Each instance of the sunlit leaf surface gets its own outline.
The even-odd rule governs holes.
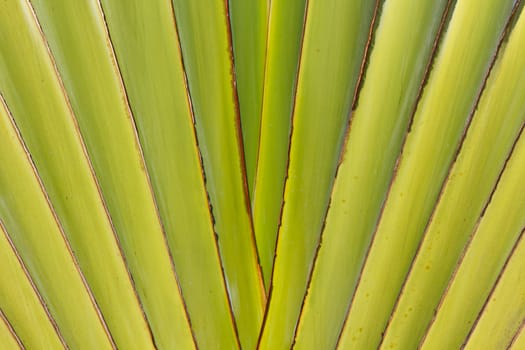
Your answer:
[[[280,349],[525,350],[525,49],[525,15],[522,0],[191,0],[0,0],[0,349]]]

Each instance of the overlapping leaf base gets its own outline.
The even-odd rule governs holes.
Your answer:
[[[211,0],[0,0],[0,349],[356,349],[472,349],[525,349],[525,101],[525,0]]]

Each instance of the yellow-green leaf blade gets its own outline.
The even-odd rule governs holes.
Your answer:
[[[268,0],[231,0],[229,4],[229,16],[231,24],[237,93],[238,93],[240,118],[242,129],[247,182],[250,195],[253,199],[254,184],[257,162],[257,158],[259,143],[260,124],[262,101],[262,95],[266,48],[266,40],[268,16]]]
[[[494,0],[478,1],[465,0],[457,2],[427,85],[419,103],[412,127],[403,149],[398,169],[394,179],[355,294],[339,344],[341,349],[358,348],[374,348],[379,345],[381,337],[423,232],[463,133],[472,109],[483,83],[515,1],[498,1]]]
[[[102,5],[137,127],[158,205],[159,211],[167,236],[181,288],[197,343],[202,348],[233,349],[237,347],[236,336],[220,264],[207,198],[186,88],[173,11],[170,1],[103,1]],[[133,36],[129,36],[129,28],[136,28]]]
[[[64,231],[72,245],[94,293],[119,342],[128,337],[147,347],[152,346],[150,332],[144,318],[112,229],[111,223],[102,202],[67,102],[45,42],[42,37],[32,11],[27,2],[19,1],[17,6],[13,1],[9,10],[1,11],[13,21],[4,21],[5,25],[12,24],[4,32],[7,36],[3,43],[4,63],[1,74],[1,87],[14,113],[14,117],[23,135],[49,194],[50,199],[64,227]],[[32,57],[32,64],[26,65],[20,57]],[[114,289],[107,290],[107,285],[115,285]],[[124,311],[118,312],[118,305],[123,306]]]
[[[520,52],[525,45],[525,15],[522,14],[520,20],[511,35],[508,43],[492,72],[457,160],[448,178],[431,222],[425,233],[424,239],[404,287],[392,319],[383,341],[383,346],[390,350],[390,344],[395,344],[395,348],[404,349],[417,346],[433,315],[435,309],[466,243],[489,198],[508,155],[525,121],[525,56]]]
[[[0,308],[0,345],[2,349],[11,350],[23,349],[22,345],[17,337],[8,321],[3,314]]]
[[[299,315],[302,299],[321,230],[346,126],[352,103],[375,8],[377,2],[311,0],[308,4],[306,23],[293,116],[289,167],[285,190],[282,223],[279,231],[268,308],[260,343],[260,349],[275,349],[290,348],[294,329]],[[329,92],[325,96],[318,91]]]
[[[236,104],[231,56],[231,47],[227,17],[227,2],[198,0],[194,1],[173,0],[191,99],[195,116],[197,135],[202,156],[207,187],[211,203],[225,275],[242,347],[249,349],[254,349],[263,315],[264,291],[258,263],[252,227],[249,199],[243,167],[241,133]]]
[[[320,247],[298,328],[295,349],[319,348],[326,349],[335,347],[353,291],[357,282],[359,272],[391,178],[395,164],[418,94],[447,3],[447,1],[419,2],[388,0],[383,4],[365,79],[359,98],[359,103],[352,117],[350,130],[344,150],[344,156],[337,175]],[[412,67],[408,73],[406,67]]]
[[[71,101],[71,106],[77,121],[114,226],[119,239],[157,346],[170,348],[179,346],[190,349],[193,345],[193,338],[160,221],[141,154],[133,122],[113,56],[99,2],[95,0],[87,0],[75,2],[49,1],[33,1],[35,11],[56,61],[57,68],[63,79],[65,89]],[[150,337],[145,335],[141,346],[152,346]],[[129,336],[122,341],[130,342]]]
[[[507,265],[502,272],[502,275],[496,285],[487,302],[473,331],[470,335],[464,348],[465,350],[488,349],[502,349],[508,345],[512,340],[514,334],[519,328],[525,318],[525,299],[522,294],[525,289],[525,245],[523,240],[520,240]],[[525,170],[521,175],[525,175]],[[521,213],[525,216],[525,212]],[[523,161],[525,164],[525,157]]]
[[[113,349],[113,344],[82,276],[70,249],[51,209],[39,182],[15,130],[2,99],[0,105],[0,137],[2,144],[0,151],[0,162],[3,166],[0,173],[0,219],[18,251],[58,326],[68,346],[78,348]],[[16,11],[11,11],[12,18],[16,19]]]
[[[507,258],[525,226],[525,191],[523,191],[523,177],[525,173],[525,138],[523,132],[518,142],[486,211],[472,237],[461,263],[455,272],[445,294],[437,310],[437,314],[430,327],[422,344],[424,350],[460,347],[466,337],[491,290]]]
[[[266,55],[261,116],[260,135],[254,193],[252,200],[253,204],[253,219],[258,251],[266,289],[269,288],[279,221],[283,197],[287,166],[292,111],[302,35],[306,0],[296,0],[282,1],[276,0],[270,2]]]
[[[525,333],[523,323],[522,324],[508,348],[508,349],[513,350],[517,350],[524,349],[525,347]]]
[[[0,280],[0,308],[25,346],[36,349],[64,349],[63,341],[60,337],[57,329],[50,316],[44,308],[45,304],[39,299],[36,288],[33,283],[29,278],[25,269],[21,264],[7,233],[0,222],[0,262],[0,274],[2,277]]]

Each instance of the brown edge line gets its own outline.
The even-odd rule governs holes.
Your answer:
[[[271,18],[271,10],[272,0],[265,0],[267,4],[266,31],[265,43],[264,58],[263,74],[262,78],[261,100],[261,104],[259,114],[259,125],[258,132],[257,151],[255,161],[254,177],[253,181],[252,196],[252,217],[255,210],[255,206],[256,202],[255,200],[257,179],[259,170],[259,162],[261,142],[263,119],[264,102],[265,98],[265,92],[268,78],[267,74],[269,43],[269,38]],[[256,242],[257,245],[257,239]],[[261,268],[262,271],[262,265]],[[264,278],[263,281],[264,284]]]
[[[0,218],[0,230],[2,230],[25,275],[32,288],[53,328],[64,348],[68,349],[68,345],[62,335],[59,328],[38,288],[34,282],[25,264],[9,234],[2,220]],[[20,132],[4,99],[2,94],[0,92],[0,101],[7,113],[11,126],[15,132],[19,143],[22,148],[25,155],[36,176],[39,176],[35,168],[29,152],[25,145]]]
[[[523,319],[520,325],[511,339],[509,343],[506,348],[506,350],[510,350],[515,344],[525,328],[525,319]]]
[[[61,224],[53,207],[39,175],[31,157],[29,156],[29,159],[34,172],[34,174],[37,179],[42,192],[51,211],[55,221],[58,227],[67,250],[71,257],[74,265],[79,275],[101,324],[112,348],[116,349],[116,345],[107,325],[105,320],[89,286],[68,241]],[[72,110],[60,76],[55,61],[34,10],[30,0],[27,0],[26,3],[38,29],[47,52],[55,72],[55,76],[59,85],[71,116],[74,119]],[[76,122],[74,122],[75,129],[77,127]],[[79,142],[84,146],[82,140]],[[15,123],[15,127],[18,131],[18,128]],[[30,153],[26,150],[28,155]]]
[[[432,66],[434,64],[445,27],[449,22],[449,11],[455,1],[456,0],[448,0],[448,2],[443,13],[441,22],[437,31],[435,39],[432,47],[427,65],[423,74],[423,77],[417,93],[409,119],[405,134],[403,138],[400,152],[395,163],[391,180],[385,194],[376,222],[374,230],[372,233],[372,238],[369,244],[366,252],[364,261],[362,263],[355,287],[349,302],[344,321],[339,333],[336,345],[337,350],[339,347],[340,343],[356,295],[357,289],[361,281],[364,269],[372,246],[390,193],[395,179],[397,176],[397,171],[402,158],[404,149],[409,132],[410,133],[412,124],[420,101],[424,90],[428,82]]]
[[[439,302],[435,308],[433,317],[427,326],[424,334],[418,345],[418,349],[422,348],[431,329],[436,320],[438,312],[440,311],[447,296],[454,283],[458,273],[472,243],[475,238],[479,228],[479,226],[487,210],[491,203],[495,193],[509,161],[511,158],[516,146],[525,130],[525,122],[524,122],[510,150],[506,160],[486,203],[486,204],[477,220],[470,236],[468,239],[456,264],[446,287],[440,298]]]
[[[420,255],[422,246],[425,241],[430,227],[438,209],[447,186],[460,154],[477,111],[478,106],[485,91],[487,83],[499,55],[501,47],[509,32],[509,26],[517,8],[518,0],[514,8],[509,17],[500,37],[499,41],[483,80],[470,113],[468,117],[458,145],[455,151],[454,157],[451,163],[449,164],[447,173],[441,185],[440,191],[437,198],[429,218],[426,224],[413,257],[411,261],[407,272],[404,278],[400,291],[396,298],[396,300],[388,321],[383,330],[379,346],[381,346],[395,314],[405,290],[407,284],[412,274],[415,262]],[[494,185],[497,186],[509,158],[511,154],[508,154],[506,159]],[[483,206],[481,213],[484,212],[492,197],[492,192]]]
[[[62,231],[61,225],[52,206],[47,194],[43,186],[42,181],[27,147],[26,146],[19,129],[2,95],[0,95],[0,99],[6,110],[12,127],[23,150],[27,160],[32,170],[34,176],[38,183],[40,189],[48,207],[58,228],[61,233],[62,237],[66,244],[66,248],[70,254],[70,255],[77,270],[79,270],[78,264],[72,252],[69,247],[69,244]],[[14,252],[18,260],[18,261],[30,283],[32,288],[44,309],[53,327],[63,346],[67,349],[69,348],[61,333],[59,328],[38,288],[34,282],[27,268],[14,243],[9,236],[2,221],[0,224],[4,230],[6,237]],[[94,306],[98,315],[98,306]],[[88,288],[88,295],[90,292]]]
[[[490,301],[498,287],[505,272],[510,262],[513,258],[516,251],[523,239],[525,231],[525,227],[524,227],[512,247],[510,252],[506,259],[504,264],[498,275],[496,280],[489,293],[470,330],[460,348],[462,350],[464,349],[470,340],[472,335],[475,331],[479,322],[487,308],[490,302]]]
[[[32,0],[25,1],[32,15],[35,24],[39,32],[44,46],[48,54],[48,57],[54,70],[56,79],[62,93],[66,105],[69,112],[74,129],[77,131],[76,135],[91,172],[92,177],[96,184],[97,189],[101,195],[98,181],[96,177],[84,142],[73,110],[55,59],[46,37],[45,36],[37,15],[31,2]],[[31,163],[41,188],[51,209],[56,222],[59,227],[62,237],[73,260],[76,268],[80,276],[89,296],[101,323],[108,337],[113,349],[116,349],[116,344],[93,294],[75,256],[54,208],[51,203],[42,181],[37,171],[36,167],[31,158]]]
[[[122,76],[119,63],[112,41],[107,22],[106,16],[101,3],[101,0],[97,0],[100,18],[103,24],[103,28],[111,62],[115,71],[115,75],[118,79],[120,91],[122,95],[123,103],[125,107],[133,133],[137,153],[139,154],[140,167],[144,170],[144,174],[153,205],[155,209],[155,214],[161,229],[164,243],[169,259],[171,269],[175,279],[185,314],[185,317],[192,335],[192,339],[195,346],[198,349],[196,338],[194,333],[186,303],[182,295],[182,290],[176,270],[172,254],[169,245],[165,228],[160,215],[156,198],[153,189],[146,161],[144,155],[134,115],[126,88]],[[135,294],[139,303],[144,319],[146,322],[154,347],[157,348],[154,336],[145,311],[143,305],[138,296],[138,292],[134,288]],[[129,275],[131,279],[131,273],[128,268]],[[125,259],[126,265],[127,269],[127,262]]]
[[[285,204],[285,194],[288,181],[290,162],[291,144],[292,144],[295,114],[296,102],[301,69],[301,63],[303,58],[302,54],[309,11],[310,0],[305,0],[302,30],[298,55],[298,60],[293,90],[293,99],[290,117],[290,121],[286,166],[286,173],[283,181],[281,201],[278,226],[277,227],[272,265],[268,290],[268,296],[261,326],[257,342],[256,350],[260,348],[271,304],[271,300],[273,293],[273,281],[277,257],[277,251],[282,223],[283,212]]]
[[[149,321],[145,312],[144,307],[141,301],[136,288],[136,284],[130,271],[128,266],[127,259],[123,251],[121,244],[120,239],[117,234],[108,209],[104,199],[97,179],[97,188],[99,191],[99,195],[107,217],[110,223],[114,238],[120,255],[124,263],[124,267],[126,271],[133,290],[134,294],[142,315],[147,327],[152,341],[155,348],[157,347]],[[120,78],[120,72],[116,66],[116,56],[109,38],[109,29],[107,28],[107,24],[100,0],[97,0],[97,4],[99,8],[100,14],[102,16],[102,20],[105,25],[104,29],[108,40],[107,44],[110,51],[110,55],[112,59],[112,62]],[[125,97],[125,103],[127,103],[127,94]],[[115,55],[115,60],[113,60],[113,55]],[[122,79],[119,83],[123,84]]]
[[[243,185],[248,196],[248,207],[251,217],[252,209],[252,202],[253,188],[255,181],[256,166],[253,170],[254,172],[254,176],[251,184],[249,184],[247,171],[246,154],[246,150],[244,146],[245,140],[242,124],[240,101],[238,94],[237,79],[236,77],[237,73],[235,61],[235,51],[234,38],[231,18],[233,18],[230,4],[230,0],[224,0],[226,7],[227,26],[229,34],[228,42],[229,48],[229,54],[231,65],[230,73],[232,77],[232,84],[234,92],[234,102],[236,114],[236,127],[237,137],[240,138],[238,142],[241,146],[242,154],[242,162],[243,166],[241,166],[243,173]],[[262,89],[264,92],[264,79],[266,63],[266,59],[263,66],[263,80]],[[260,118],[262,107],[262,94],[260,97],[261,109],[258,114]],[[259,141],[257,141],[257,145],[256,164],[257,162]],[[267,38],[266,36],[265,47],[267,47]],[[260,136],[260,129],[259,129],[258,136]],[[258,262],[260,266],[259,256],[258,258]],[[259,119],[259,128],[261,124]]]
[[[235,62],[233,44],[233,35],[232,33],[229,0],[224,0],[225,10],[225,25],[227,32],[227,40],[230,66],[231,84],[233,96],[233,101],[235,117],[235,128],[239,154],[240,158],[240,164],[241,176],[243,184],[243,194],[248,218],[250,227],[250,245],[255,258],[257,277],[259,283],[260,305],[264,310],[266,301],[266,293],[259,253],[257,248],[255,232],[252,213],[249,186],[247,180],[247,174],[243,136],[242,131],[239,100],[237,86],[237,81],[235,67]]]
[[[170,4],[178,51],[180,59],[186,95],[188,111],[191,118],[190,122],[192,126],[193,136],[195,142],[194,144],[198,157],[203,188],[206,198],[211,229],[212,234],[223,283],[224,290],[228,306],[230,318],[234,332],[238,348],[241,349],[240,338],[236,320],[233,312],[233,308],[230,294],[227,286],[227,282],[222,257],[219,246],[218,238],[218,234],[215,229],[215,218],[213,212],[213,207],[208,190],[206,185],[207,181],[206,174],[204,167],[204,162],[200,147],[196,129],[196,122],[194,109],[190,90],[188,80],[184,58],[182,51],[181,39],[180,35],[173,2],[169,0]]]
[[[264,104],[266,92],[266,87],[268,79],[267,70],[268,62],[269,40],[271,17],[271,10],[272,0],[266,0],[267,6],[266,31],[263,74],[261,97],[260,103],[258,135],[257,144],[257,151],[255,161],[255,167],[253,177],[252,191],[251,196],[252,204],[251,208],[252,212],[252,221],[255,221],[253,216],[256,210],[256,191],[259,171],[259,163],[262,133],[264,110]],[[269,293],[269,286],[266,286],[263,268],[259,261],[263,285],[266,295]],[[256,235],[255,222],[253,223],[254,229],[255,242],[259,258],[260,258],[260,254]],[[267,304],[265,302],[265,310]]]
[[[338,175],[340,167],[343,161],[353,119],[353,113],[357,103],[361,90],[366,69],[369,63],[370,55],[370,49],[375,38],[375,34],[379,23],[375,23],[380,15],[380,9],[386,0],[376,0],[374,10],[369,27],[368,37],[364,47],[361,61],[360,70],[354,88],[354,94],[352,100],[346,123],[344,140],[339,151],[339,159],[336,168],[330,191],[330,197],[327,206],[323,215],[322,225],[316,247],[313,259],[312,266],[309,271],[305,292],[302,299],[299,315],[294,330],[292,343],[290,349],[294,349],[297,338],[298,332],[302,324],[304,309],[307,297],[310,291],[312,281],[315,269],[317,265],[318,258],[323,241],[323,238],[327,220],[328,213],[330,209],[334,191],[334,185]]]
[[[0,321],[2,321],[5,325],[8,331],[17,344],[19,348],[25,350],[26,348],[14,329],[0,307]],[[2,226],[1,220],[0,222],[0,226]]]

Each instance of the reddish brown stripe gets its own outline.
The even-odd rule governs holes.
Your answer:
[[[21,340],[18,336],[7,318],[3,312],[1,308],[0,309],[0,321],[2,321],[6,326],[9,332],[14,339],[17,344],[19,348],[25,350],[25,346],[23,344]],[[0,224],[1,226],[1,222]]]
[[[482,95],[485,90],[488,79],[495,63],[502,44],[508,32],[508,26],[511,22],[513,16],[515,12],[516,7],[515,7],[509,18],[506,26],[504,30],[485,76],[480,89],[477,95],[475,102],[467,120],[466,125],[462,133],[458,147],[456,149],[452,163],[450,163],[445,179],[442,184],[434,207],[428,221],[427,222],[422,235],[410,264],[409,269],[406,275],[390,316],[389,320],[382,333],[383,337],[389,327],[400,300],[404,292],[408,280],[412,272],[414,264],[421,251],[421,248],[426,237],[430,226],[434,218],[436,211],[441,200],[447,184],[448,184],[453,170],[463,146],[467,133],[470,128],[474,116],[480,101]],[[491,194],[488,201],[485,204],[482,212],[484,212],[489,202],[492,195]],[[500,172],[497,180],[498,182],[504,169],[503,167]],[[508,157],[504,163],[506,165]],[[380,345],[382,343],[384,338],[382,338]]]
[[[277,228],[276,243],[274,247],[274,258],[272,264],[272,270],[270,276],[270,283],[268,291],[268,296],[262,323],[257,343],[257,349],[259,349],[267,319],[273,293],[273,278],[277,254],[277,249],[279,242],[280,230],[282,223],[282,218],[285,201],[284,200],[284,194],[288,178],[293,130],[294,118],[298,87],[301,68],[302,56],[307,18],[308,18],[309,0],[305,0],[305,7],[303,21],[303,26],[300,41],[299,53],[298,58],[299,58],[298,63],[295,82],[294,83],[292,111],[290,118],[290,127],[288,143],[287,158],[285,167],[286,171],[282,193],[282,200],[280,209],[278,226]]]
[[[525,226],[521,232],[518,238],[512,248],[501,270],[498,275],[496,280],[489,293],[484,303],[482,308],[476,318],[473,324],[471,329],[461,347],[462,350],[466,346],[486,309],[501,279],[516,251],[521,242],[525,232]]]
[[[225,8],[225,15],[229,53],[230,67],[231,81],[233,96],[233,103],[235,111],[235,116],[236,136],[238,143],[238,150],[240,157],[241,172],[243,183],[243,192],[247,214],[249,219],[250,227],[251,248],[256,258],[257,270],[257,275],[262,298],[261,302],[263,306],[266,298],[259,253],[257,248],[252,213],[249,191],[249,187],[247,181],[247,175],[243,137],[240,114],[240,110],[236,78],[234,53],[233,52],[232,35],[229,2],[228,0],[224,0]]]
[[[82,272],[61,224],[53,207],[43,184],[37,172],[36,166],[32,163],[33,170],[37,178],[42,191],[44,194],[49,207],[58,226],[69,253],[80,276],[88,294],[91,302],[94,308],[107,336],[113,348],[116,349],[116,345],[94,296]],[[62,78],[60,74],[50,47],[45,36],[35,11],[30,1],[31,0],[26,0],[26,4],[31,12],[33,18],[48,53],[49,58],[52,63],[53,68],[69,112],[85,157],[89,165],[93,179],[94,179],[98,188],[98,183],[94,174],[90,160],[77,123],[75,115],[72,109],[70,101],[65,89]]]
[[[0,219],[0,224],[5,234],[5,236],[23,271],[37,297],[54,329],[62,344],[66,349],[68,347],[60,331],[56,322],[52,316],[48,307],[41,294],[28,271],[24,262],[1,220]],[[20,132],[13,118],[9,108],[1,93],[0,95],[0,101],[6,110],[11,124],[17,136],[19,143],[22,147],[27,159],[29,162],[35,176],[40,185],[41,190],[43,191],[40,178],[38,173],[31,158],[31,156],[23,140]],[[46,193],[44,193],[47,203],[49,204]],[[50,208],[51,212],[54,209]]]
[[[54,330],[61,343],[65,349],[69,349],[65,341],[65,340],[60,332],[59,328],[52,316],[47,305],[27,269],[23,260],[10,237],[2,221],[0,219],[0,225],[5,233],[5,237],[7,240],[13,253],[14,253],[21,268],[31,287],[44,311]]]
[[[326,225],[327,216],[331,205],[333,194],[333,184],[338,175],[339,170],[342,162],[348,140],[350,128],[352,120],[352,115],[358,100],[362,85],[364,73],[370,57],[369,51],[375,35],[375,31],[377,27],[376,23],[381,6],[384,0],[376,0],[374,11],[369,28],[368,38],[364,48],[363,55],[361,62],[360,71],[356,83],[351,107],[348,118],[348,122],[346,128],[344,141],[340,152],[339,159],[334,176],[334,180],[332,184],[331,192],[327,207],[323,216],[322,226],[314,255],[312,266],[309,272],[307,283],[307,288],[303,296],[298,319],[296,326],[294,329],[292,348],[294,347],[297,337],[297,333],[301,323],[307,296],[310,290],[313,276],[317,263],[317,259],[322,245],[323,235]]]
[[[407,130],[403,138],[401,150],[395,164],[393,174],[386,192],[386,194],[380,209],[379,215],[376,222],[371,241],[368,246],[357,280],[346,314],[344,322],[339,334],[337,342],[337,347],[338,347],[351,310],[356,295],[357,289],[361,281],[363,272],[370,253],[371,248],[374,242],[381,218],[383,214],[387,200],[391,191],[394,181],[397,175],[397,170],[403,154],[402,154],[407,137],[410,131],[413,120],[425,86],[428,80],[432,66],[436,57],[442,35],[445,27],[448,23],[449,16],[448,15],[452,4],[456,0],[449,0],[443,14],[442,19],[435,38],[429,60],[425,69],[415,102],[411,113],[409,119]]]
[[[127,275],[132,287],[134,295],[140,308],[142,316],[146,323],[150,337],[152,340],[154,346],[157,347],[155,341],[151,327],[143,306],[142,302],[139,297],[135,282],[129,269],[126,256],[123,251],[120,240],[118,236],[107,207],[107,205],[103,197],[100,186],[97,178],[97,188],[102,205],[103,205],[106,216],[110,224],[115,242],[120,256],[123,260]],[[133,118],[126,90],[125,90],[116,55],[114,50],[102,5],[100,0],[97,0],[100,15],[104,24],[104,30],[106,34],[107,45],[112,59],[112,63],[119,81],[125,104],[131,121],[134,128],[135,136],[138,141],[138,137]],[[143,162],[143,157],[142,150],[139,145],[139,153]],[[148,186],[149,184],[149,176],[148,178]],[[94,173],[93,168],[92,171]]]
[[[181,39],[177,23],[174,6],[172,1],[170,1],[173,23],[177,38],[179,55],[181,62],[187,101],[193,127],[193,136],[198,154],[202,180],[207,199],[209,219],[211,224],[216,253],[219,262],[223,283],[224,291],[228,301],[230,318],[233,325],[235,335],[238,349],[241,349],[240,339],[236,320],[233,313],[233,308],[230,294],[226,285],[227,284],[223,261],[220,252],[218,240],[218,234],[215,229],[215,218],[213,212],[213,207],[211,201],[209,192],[206,185],[207,183],[206,173],[204,167],[204,162],[200,147],[196,129],[196,122],[194,109],[190,90],[188,80],[184,57],[182,53]]]
[[[269,45],[270,11],[271,7],[271,0],[267,0],[268,7],[267,7],[266,32],[266,38],[264,56],[263,79],[261,101],[261,106],[259,116],[258,141],[257,151],[255,163],[255,168],[252,195],[255,194],[256,183],[257,176],[259,169],[259,160],[261,143],[262,127],[263,121],[262,121],[265,92],[267,76],[268,51]],[[255,235],[255,229],[254,232]],[[262,272],[262,266],[261,269]]]
[[[507,350],[511,349],[515,344],[518,338],[521,334],[525,326],[525,318],[521,323],[517,330],[513,336],[506,349]]]
[[[430,330],[436,319],[438,313],[441,309],[445,299],[456,277],[460,267],[472,242],[476,235],[481,221],[484,216],[486,210],[491,202],[498,185],[510,159],[519,139],[524,132],[525,126],[525,122],[521,127],[520,131],[513,144],[502,169],[500,173],[485,205],[476,223],[473,231],[464,247],[460,257],[456,263],[454,270],[448,283],[434,312],[434,315],[431,321],[428,325],[424,334],[420,342],[419,347],[423,345]]]

